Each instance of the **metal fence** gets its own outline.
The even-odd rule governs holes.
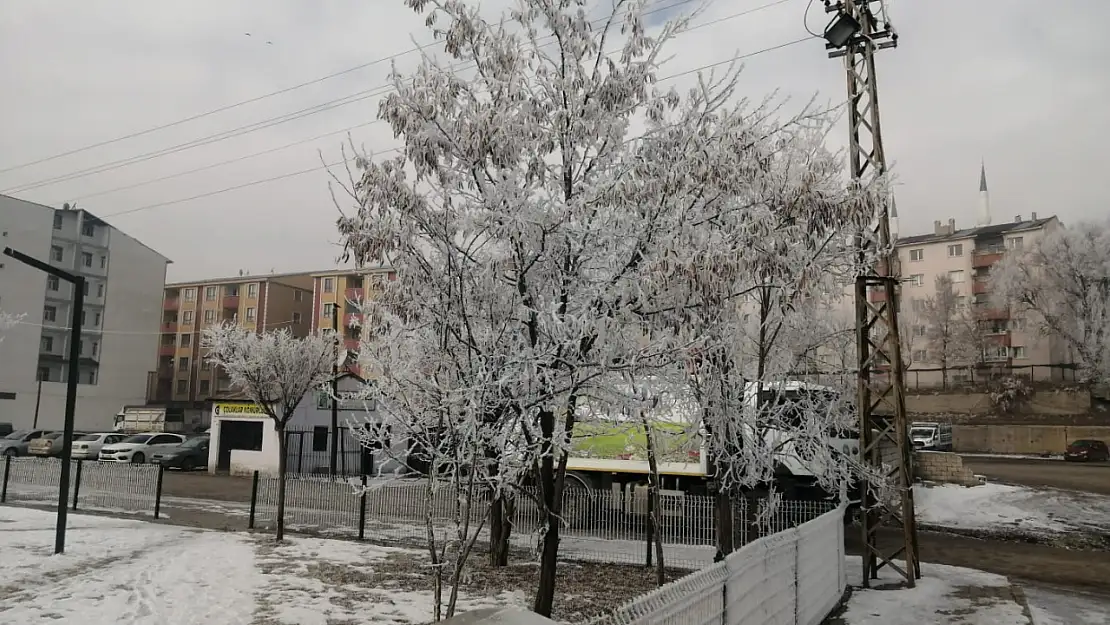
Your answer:
[[[667,566],[695,568],[711,564],[715,555],[715,517],[712,497],[695,495],[673,496],[667,504],[656,534],[650,538],[640,498],[615,496],[612,492],[571,489],[564,495],[560,552],[567,559],[628,563],[644,563],[655,540],[661,541]],[[459,500],[445,489],[428,494],[423,480],[397,480],[364,488],[362,479],[335,480],[319,477],[298,476],[287,478],[285,524],[289,530],[402,544],[425,545],[427,540],[426,515],[430,513],[436,539],[454,536]],[[746,499],[735,502],[733,527],[737,545],[789,528],[796,527],[835,508],[835,503],[823,501],[783,501],[767,523],[753,524]],[[512,528],[511,547],[535,553],[544,521],[541,510],[528,492],[518,494],[509,518]],[[275,525],[279,479],[256,475],[251,507],[250,527],[271,528]],[[471,528],[478,528],[486,517],[488,505],[484,497],[472,503],[469,518]],[[488,542],[487,523],[479,534],[479,542]]]
[[[983,365],[955,365],[944,368],[927,366],[915,362],[905,373],[906,387],[910,389],[949,389],[985,387],[1004,378],[1018,378],[1032,385],[1047,385],[1076,383],[1079,378],[1079,367],[1074,364],[1059,364],[1017,365],[1004,361]],[[791,376],[818,384],[832,384],[854,379],[855,373],[851,371],[830,371],[826,372],[800,372]],[[882,380],[883,371],[875,371],[871,377]]]
[[[842,598],[847,582],[845,567],[843,508],[837,508],[799,526],[757,539],[731,554],[724,560],[684,577],[634,600],[608,615],[592,621],[592,625],[817,625],[823,621]]]
[[[75,510],[84,510],[160,516],[161,490],[164,468],[154,465],[106,463],[90,461],[73,460],[70,476],[69,505]],[[0,503],[22,503],[32,505],[56,505],[61,473],[61,460],[52,458],[16,457],[6,456],[0,468]]]
[[[291,429],[286,431],[287,467],[291,473],[309,475],[330,473],[332,435],[330,427],[304,430]],[[349,427],[339,425],[337,441],[337,474],[343,476],[356,476],[372,472],[372,468],[367,466],[363,447],[356,435],[352,433]]]

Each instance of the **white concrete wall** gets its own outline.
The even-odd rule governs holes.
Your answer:
[[[213,416],[211,427],[208,468],[210,473],[216,473],[218,464],[222,421],[241,421],[260,422],[262,426],[262,450],[231,450],[230,471],[231,475],[251,475],[255,469],[266,475],[278,475],[279,441],[273,420],[267,416],[236,415],[236,418],[224,418]]]

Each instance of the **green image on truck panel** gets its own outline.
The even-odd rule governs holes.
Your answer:
[[[572,434],[573,457],[625,460],[647,461],[647,439],[642,424],[633,422],[580,422],[575,424]],[[670,422],[657,422],[652,425],[655,432],[657,462],[694,463],[699,462],[700,440],[696,428]]]

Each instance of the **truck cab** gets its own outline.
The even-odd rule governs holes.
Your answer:
[[[913,422],[910,427],[910,436],[913,446],[916,450],[929,451],[951,451],[953,446],[953,433],[951,424],[932,422]]]

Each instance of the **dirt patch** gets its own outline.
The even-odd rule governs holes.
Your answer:
[[[251,477],[234,477],[226,475],[217,475],[201,472],[165,471],[163,478],[163,492],[165,496],[249,503],[251,498],[252,481]]]

